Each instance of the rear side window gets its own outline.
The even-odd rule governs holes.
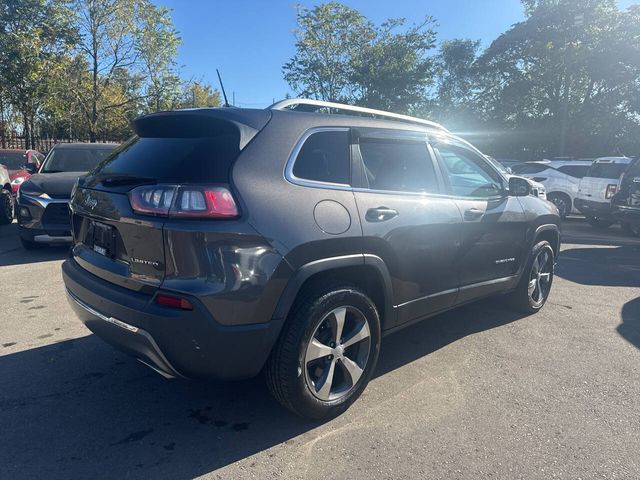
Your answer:
[[[377,190],[408,192],[429,192],[433,193],[438,191],[438,185],[433,163],[428,153],[426,143],[415,142],[386,140],[360,139],[360,149],[370,189]]]
[[[590,167],[586,176],[593,178],[614,179],[618,179],[627,168],[629,164],[615,163],[603,163],[597,162]]]
[[[580,166],[582,165],[566,165],[558,168],[559,171],[566,174],[576,178],[583,178],[587,173],[590,167],[586,165]]]
[[[293,169],[293,175],[300,179],[329,183],[344,184],[350,184],[350,170],[349,137],[348,131],[323,131],[314,133],[308,137],[297,155]]]
[[[179,138],[151,137],[134,137],[124,144],[94,172],[100,176],[111,175],[152,178],[161,183],[228,183],[230,166],[240,153],[238,135],[229,133],[212,137]]]

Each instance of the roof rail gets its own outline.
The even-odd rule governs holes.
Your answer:
[[[435,122],[406,115],[363,107],[310,99],[294,98],[279,101],[267,108],[274,110],[296,110],[298,106],[308,107],[299,110],[314,112],[323,108],[333,109],[340,111],[358,113],[411,123],[438,129],[447,132],[449,131],[443,126]]]

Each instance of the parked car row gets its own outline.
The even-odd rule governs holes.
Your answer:
[[[16,206],[20,238],[23,248],[31,249],[48,244],[70,243],[72,239],[69,208],[72,190],[78,178],[97,166],[118,145],[114,144],[80,143],[61,143],[55,145],[47,155],[38,171],[22,182],[18,191]]]
[[[48,244],[71,243],[71,230],[69,208],[72,188],[78,178],[97,166],[117,145],[113,144],[61,143],[55,145],[46,156],[34,150],[24,150],[8,149],[0,150],[0,224],[9,224],[17,217],[21,242],[25,248],[30,249]]]
[[[554,203],[558,208],[561,217],[565,218],[569,213],[582,213],[591,225],[600,228],[606,228],[618,220],[627,232],[634,232],[627,220],[627,216],[622,215],[618,212],[619,208],[613,201],[614,197],[621,188],[621,180],[626,171],[632,167],[633,159],[625,157],[603,157],[593,160],[589,159],[581,160],[549,160],[523,163],[509,167],[514,173],[541,183],[546,187],[548,200]],[[628,181],[624,188],[628,191]]]

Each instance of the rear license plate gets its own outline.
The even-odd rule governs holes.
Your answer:
[[[109,257],[113,257],[115,253],[115,239],[113,227],[102,223],[93,221],[92,224],[93,236],[92,240],[93,250],[102,255]]]

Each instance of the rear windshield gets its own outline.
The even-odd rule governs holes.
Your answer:
[[[94,168],[103,160],[110,155],[115,145],[111,148],[92,148],[89,146],[85,148],[54,148],[46,158],[40,173],[73,172],[88,172]]]
[[[602,163],[598,162],[593,164],[589,169],[587,177],[595,178],[618,179],[624,172],[628,166],[628,164],[616,163]]]
[[[26,153],[16,152],[0,152],[0,164],[5,165],[8,169],[13,170],[19,170],[27,164],[27,157]]]
[[[93,174],[100,177],[111,175],[150,178],[162,183],[229,183],[229,169],[232,163],[239,154],[239,139],[237,134],[226,134],[213,137],[177,138],[134,137],[120,147],[113,155],[97,167]]]

